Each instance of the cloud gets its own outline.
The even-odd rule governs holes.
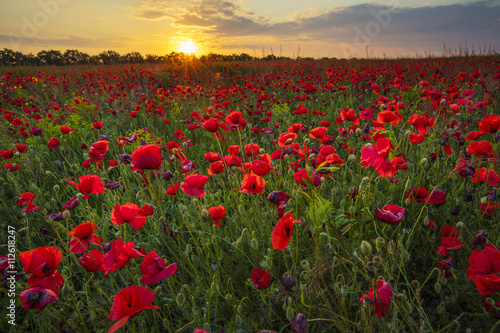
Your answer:
[[[442,47],[443,43],[454,45],[470,41],[500,45],[500,23],[498,19],[499,4],[493,0],[462,4],[453,4],[417,7],[400,6],[388,4],[365,4],[312,11],[302,14],[296,14],[287,20],[279,21],[271,17],[262,17],[246,11],[236,3],[224,0],[169,1],[144,0],[141,5],[128,8],[129,14],[140,19],[168,19],[175,28],[182,29],[198,29],[198,33],[218,40],[218,45],[223,39],[234,46],[234,38],[244,38],[246,42],[252,37],[257,45],[262,38],[277,41],[315,41],[336,44],[347,44],[359,49],[367,47],[395,47],[402,49]]]
[[[110,48],[123,46],[124,43],[130,43],[134,40],[128,37],[118,38],[111,38],[95,39],[76,36],[64,36],[56,38],[36,38],[38,37],[28,38],[13,34],[0,34],[0,44],[10,44],[11,48],[16,49],[20,45],[33,46],[50,47],[57,46],[75,48],[88,47],[103,48],[110,49]]]

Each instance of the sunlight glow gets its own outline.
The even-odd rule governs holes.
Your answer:
[[[187,54],[192,54],[190,53],[196,54],[196,52],[198,49],[198,47],[194,41],[190,39],[185,39],[187,40],[180,41],[178,44],[178,51]]]

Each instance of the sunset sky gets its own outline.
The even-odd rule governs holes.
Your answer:
[[[476,50],[493,47],[500,53],[500,1],[463,1],[459,0],[425,1],[403,0],[396,1],[341,0],[169,0],[0,0],[0,48],[8,48],[26,53],[52,49],[58,50],[75,49],[94,55],[106,50],[113,50],[122,54],[138,50],[142,55],[151,54],[163,55],[175,51],[193,51],[198,55],[211,52],[224,54],[247,53],[253,56],[269,55],[272,49],[274,55],[312,57],[366,57],[368,48],[368,55],[380,57],[384,55],[393,57],[422,55],[430,50],[434,55],[441,55],[444,44],[454,49],[465,45]]]

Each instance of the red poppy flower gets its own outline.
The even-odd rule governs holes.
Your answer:
[[[223,173],[227,171],[224,169],[224,163],[221,161],[218,161],[211,163],[207,172],[209,176],[210,175],[218,174]]]
[[[10,150],[3,151],[0,153],[3,159],[7,160],[12,158],[14,155],[13,149],[8,149]]]
[[[434,189],[427,197],[425,202],[428,203],[436,205],[440,205],[445,203],[446,201],[446,196],[443,190],[438,189]]]
[[[336,117],[335,119],[337,124],[342,125],[344,121],[351,121],[353,124],[358,125],[360,124],[359,118],[355,115],[355,110],[353,109],[349,109],[345,108],[340,111],[340,117]]]
[[[381,209],[377,208],[375,210],[375,217],[381,221],[385,222],[389,224],[399,224],[403,220],[405,212],[405,208],[403,208],[393,204],[388,204]]]
[[[309,135],[309,137],[314,138],[321,140],[326,134],[327,130],[327,128],[321,127],[317,127],[315,128],[310,130]]]
[[[23,192],[17,200],[17,203],[19,207],[26,205],[33,200],[37,193],[25,192],[24,194]]]
[[[26,145],[22,144],[17,144],[16,146],[16,150],[20,153],[24,153],[26,151],[27,147]]]
[[[481,214],[487,216],[491,216],[492,212],[493,214],[499,206],[499,203],[494,204],[488,201],[487,202],[481,203],[480,204]]]
[[[140,207],[133,203],[126,203],[122,205],[116,204],[111,214],[111,222],[116,225],[120,225],[126,223],[135,229],[138,230],[142,228],[146,221],[147,217],[139,215]]]
[[[472,175],[476,172],[474,168],[470,163],[468,159],[462,158],[461,159],[458,163],[457,162],[456,169],[458,173],[461,177],[466,177]]]
[[[103,160],[103,158],[101,159],[96,159],[97,157],[101,157],[105,155],[107,152],[109,148],[108,147],[109,141],[107,140],[100,140],[98,141],[93,143],[88,153],[88,155],[95,159],[96,160],[87,160],[93,162]]]
[[[465,137],[466,141],[470,142],[473,141],[478,140],[479,138],[483,133],[479,131],[472,131],[468,133],[467,133]]]
[[[488,116],[484,118],[483,119],[483,120],[478,122],[479,126],[479,130],[480,132],[489,134],[494,133],[498,131],[500,127],[500,118],[498,115]]]
[[[201,329],[197,328],[193,333],[209,333],[208,331]]]
[[[217,119],[215,118],[211,118],[206,121],[201,123],[201,124],[208,132],[213,133],[217,131],[219,127],[219,123]]]
[[[244,147],[244,152],[248,157],[252,158],[256,157],[259,153],[260,148],[259,145],[255,144],[246,144]]]
[[[53,246],[48,247],[39,247],[33,250],[19,253],[19,258],[26,274],[32,274],[28,278],[27,283],[32,287],[40,287],[54,290],[57,294],[56,290],[64,284],[64,279],[57,270],[57,268],[62,258],[62,251]]]
[[[390,304],[393,294],[391,286],[384,280],[378,280],[376,283],[376,292],[373,287],[371,287],[368,294],[363,294],[359,302],[364,303],[366,298],[368,298],[371,305],[375,307],[374,310],[378,318],[385,316],[388,312],[387,310]]]
[[[419,144],[423,142],[425,138],[426,137],[422,134],[409,134],[409,139],[412,144]]]
[[[251,279],[252,283],[257,289],[261,290],[266,288],[270,285],[271,279],[270,275],[268,270],[256,268],[254,268],[251,273]]]
[[[442,236],[441,239],[441,246],[437,247],[437,251],[440,256],[445,257],[450,251],[460,249],[464,244],[458,239],[459,233],[458,229],[452,226],[447,226],[446,223],[441,231]]]
[[[264,176],[269,173],[272,169],[270,164],[266,161],[259,160],[255,160],[250,163],[250,167],[251,171],[259,176]]]
[[[220,221],[224,219],[226,215],[226,209],[221,205],[214,207],[210,207],[208,210],[208,212],[216,226],[220,227]]]
[[[140,270],[143,275],[142,280],[145,285],[149,285],[154,284],[163,279],[171,276],[175,273],[177,269],[177,265],[174,263],[168,266],[166,266],[165,260],[159,257],[156,251],[151,251],[145,257],[142,261],[140,266]]]
[[[233,127],[238,127],[241,129],[242,129],[246,126],[247,122],[245,119],[243,119],[242,113],[238,111],[231,111],[225,118],[226,122],[232,126]]]
[[[411,202],[417,201],[418,202],[425,202],[428,196],[428,191],[426,188],[422,187],[416,187],[412,189],[411,188],[411,193],[409,192],[406,193],[406,198],[409,198]]]
[[[407,123],[412,125],[416,128],[418,132],[422,134],[426,134],[427,133],[427,129],[430,128],[434,127],[435,123],[435,118],[433,117],[428,117],[427,115],[421,116],[417,114],[413,114],[409,119]]]
[[[212,152],[208,152],[203,155],[206,160],[211,163],[218,161],[219,161],[223,158],[222,157],[220,154]]]
[[[80,185],[72,181],[68,181],[68,183],[73,185],[84,195],[84,199],[88,199],[90,194],[96,194],[103,193],[105,189],[100,177],[96,175],[84,175],[79,178]]]
[[[266,199],[277,206],[277,209],[279,218],[283,217],[284,211],[286,207],[286,204],[290,197],[286,192],[282,191],[273,191]]]
[[[199,198],[203,197],[206,193],[207,192],[202,189],[204,185],[205,185],[209,178],[209,176],[208,176],[196,174],[195,175],[191,175],[187,176],[184,178],[184,182],[181,183],[181,188],[184,192],[190,196],[194,196],[198,198]]]
[[[70,244],[70,250],[72,253],[79,254],[84,253],[88,248],[88,243],[93,244],[99,247],[103,241],[103,238],[93,233],[97,228],[97,224],[90,222],[86,222],[80,224],[73,228],[70,232],[71,237]]]
[[[30,129],[30,133],[34,136],[41,136],[43,134],[43,130],[41,128],[37,127],[33,127]]]
[[[381,177],[390,177],[394,175],[397,171],[391,163],[387,159],[392,148],[392,144],[389,138],[378,138],[373,146],[364,147],[361,152],[362,154],[360,161],[362,165],[366,168],[370,166],[374,167]]]
[[[315,187],[319,186],[321,183],[321,179],[313,170],[311,174],[312,178],[311,180],[311,178],[308,174],[306,169],[302,169],[297,171],[294,173],[294,180],[303,186],[310,186],[307,184],[311,184]],[[305,182],[307,181],[308,183]]]
[[[386,124],[384,123],[389,123],[393,125],[393,126],[397,126],[401,120],[402,120],[403,116],[398,114],[395,112],[389,110],[385,110],[380,112],[377,114],[377,127],[382,127]]]
[[[64,204],[63,208],[66,209],[74,209],[79,203],[80,202],[78,198],[74,197],[72,197],[69,201]]]
[[[291,144],[297,138],[297,134],[296,134],[292,132],[287,132],[280,134],[280,136],[278,138],[278,146],[281,147],[285,147]]]
[[[277,224],[274,228],[271,237],[273,249],[276,249],[284,251],[286,248],[290,240],[293,233],[293,224],[298,223],[302,223],[302,220],[293,220],[294,216],[291,212],[281,217]]]
[[[37,210],[40,210],[40,207],[36,205],[35,205],[30,201],[26,207],[21,210],[21,213],[30,213]]]
[[[64,125],[60,127],[60,132],[61,130],[62,134],[67,134],[71,132],[72,130],[73,129],[65,125]]]
[[[179,182],[177,182],[167,188],[166,193],[168,195],[172,197],[176,197],[179,190]]]
[[[140,169],[141,170],[145,169],[152,170],[158,169],[162,165],[161,152],[160,147],[152,144],[142,145],[135,149],[131,156],[132,162],[131,166],[136,169]]]
[[[149,204],[145,203],[140,209],[138,213],[139,216],[145,216],[145,217],[153,215],[154,211],[154,206],[150,206]]]
[[[58,147],[60,143],[58,139],[53,137],[47,142],[47,144],[48,148],[53,149],[57,148]]]
[[[128,320],[136,315],[141,311],[149,309],[158,309],[158,306],[151,306],[155,298],[155,295],[153,291],[147,288],[138,286],[130,286],[123,289],[114,296],[113,300],[113,304],[110,311],[110,321],[118,320],[119,321],[112,325],[108,331],[110,333],[117,331],[120,328],[125,325]]]
[[[53,290],[37,287],[33,287],[28,289],[21,291],[19,295],[22,302],[23,307],[25,310],[29,310],[38,309],[38,314],[49,304],[54,302],[58,300],[58,296]]]
[[[115,241],[110,241],[111,249],[104,256],[104,262],[107,269],[105,273],[105,276],[112,272],[117,270],[125,266],[128,262],[131,259],[139,257],[144,256],[143,254],[134,248],[134,242],[128,242],[124,244],[122,239],[119,238]]]
[[[469,258],[469,264],[470,266],[467,271],[468,278],[474,282],[479,291],[483,295],[489,295],[494,293],[500,291],[500,250],[494,245],[489,243],[484,245],[485,249],[481,251],[473,250]]]
[[[101,122],[94,122],[92,128],[95,129],[100,129],[104,128],[104,124]]]
[[[495,159],[499,156],[493,152],[491,143],[490,143],[486,141],[476,141],[470,143],[467,149],[467,152],[471,154],[476,156],[481,159],[493,159],[492,163],[496,164],[496,163]]]
[[[21,167],[19,164],[13,163],[9,163],[4,165],[4,168],[9,171],[12,172],[18,171]]]
[[[405,157],[404,159],[404,155],[400,154],[396,156],[395,156],[392,158],[391,158],[390,162],[396,170],[407,170],[408,168],[407,161]]]
[[[476,182],[483,181],[487,182],[488,185],[493,186],[499,186],[499,182],[500,178],[494,169],[480,168],[481,169],[476,169],[475,172],[474,176],[471,180],[471,182],[475,183]]]
[[[79,258],[78,259],[81,265],[86,271],[91,272],[103,271],[104,273],[107,269],[107,268],[104,262],[104,256],[101,251],[94,249],[92,249],[83,256]]]
[[[263,194],[265,186],[266,186],[266,181],[260,176],[253,174],[246,174],[243,179],[241,183],[240,192],[243,193],[256,193]]]
[[[291,123],[289,128],[288,129],[289,132],[296,133],[300,131],[303,126],[303,124],[301,123]]]

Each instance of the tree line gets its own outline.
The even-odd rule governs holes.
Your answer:
[[[180,52],[173,52],[162,56],[149,54],[144,56],[137,52],[122,54],[112,50],[104,51],[97,55],[92,55],[73,49],[69,49],[64,52],[56,50],[43,50],[36,54],[30,53],[26,54],[6,48],[0,51],[0,66],[38,66],[47,65],[56,66],[79,65],[93,65],[102,64],[106,65],[115,64],[161,63],[183,63],[189,61],[197,60],[201,62],[232,61],[279,60],[292,60],[289,57],[275,56],[271,54],[261,58],[254,57],[245,53],[228,55],[224,55],[211,53],[197,57],[193,54],[187,54]]]

